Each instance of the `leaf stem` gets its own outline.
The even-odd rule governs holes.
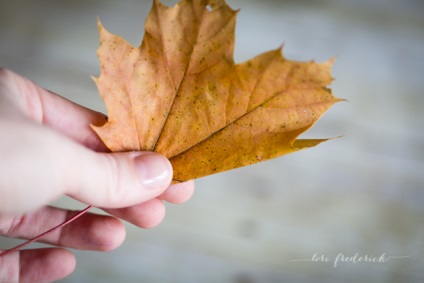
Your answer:
[[[56,226],[30,239],[23,243],[0,253],[0,257],[4,256],[7,254],[17,251],[21,250],[24,247],[38,240],[44,236],[68,224],[75,220],[84,214],[90,209],[93,207],[91,205],[80,211],[75,215]]]

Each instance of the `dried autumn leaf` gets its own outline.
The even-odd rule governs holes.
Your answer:
[[[108,33],[99,21],[100,43],[98,54],[101,65],[101,76],[95,80],[101,96],[106,104],[109,117],[108,122],[101,127],[92,127],[112,151],[148,150],[158,152],[169,158],[174,168],[174,181],[185,181],[262,161],[316,145],[325,140],[295,140],[299,135],[312,126],[329,107],[340,99],[334,97],[327,87],[332,81],[330,73],[333,60],[323,63],[290,61],[283,57],[279,49],[262,54],[244,63],[235,65],[233,58],[235,24],[237,11],[232,10],[223,0],[183,0],[171,8],[155,0],[145,24],[145,35],[140,47],[134,47],[118,36]]]

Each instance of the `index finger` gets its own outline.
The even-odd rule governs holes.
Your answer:
[[[10,97],[16,104],[23,114],[33,120],[51,127],[57,130],[66,136],[87,147],[97,151],[107,151],[107,149],[95,132],[91,129],[90,124],[101,126],[107,121],[107,116],[99,112],[84,107],[39,86],[27,79],[9,70],[4,69],[0,69],[0,79],[5,90]]]

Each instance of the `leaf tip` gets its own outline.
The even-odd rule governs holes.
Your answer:
[[[95,83],[97,84],[98,82],[99,77],[91,76],[90,77],[94,82]]]
[[[332,57],[328,60],[323,63],[327,65],[331,68],[333,66],[337,58],[337,56],[334,56]]]
[[[108,32],[102,23],[99,17],[97,17],[97,25],[100,38],[100,42],[102,42],[102,41],[108,33]]]
[[[96,17],[97,25],[99,30],[104,29],[103,25],[102,24],[99,16]]]
[[[283,51],[283,50],[285,46],[285,42],[281,43],[277,49],[278,50],[281,52],[282,55]]]

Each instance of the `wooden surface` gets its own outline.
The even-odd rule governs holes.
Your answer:
[[[344,0],[310,1],[228,1],[235,8],[241,8],[238,18],[236,42],[236,61],[241,62],[261,52],[272,49],[284,43],[284,53],[289,59],[322,61],[338,56],[332,73],[336,79],[332,86],[335,96],[346,98],[349,102],[335,105],[306,136],[319,138],[345,135],[320,146],[261,164],[198,180],[196,193],[191,201],[182,205],[169,205],[166,219],[158,228],[143,231],[128,224],[127,241],[114,252],[104,253],[76,251],[77,268],[73,275],[61,282],[378,282],[424,282],[424,276],[424,166],[423,101],[424,31],[423,2],[379,0],[365,1]],[[99,74],[96,52],[98,45],[96,17],[100,17],[107,29],[138,45],[141,40],[144,20],[150,6],[150,1],[28,1],[0,1],[0,64],[24,75],[41,85],[90,108],[104,111],[104,107],[89,76]],[[334,267],[335,257],[341,253],[345,256],[408,256],[401,259],[392,258],[383,263],[343,262]],[[84,207],[62,198],[57,204],[68,207]],[[316,262],[295,260],[312,258],[314,254],[325,256]],[[0,238],[1,247],[13,245],[11,241]]]

